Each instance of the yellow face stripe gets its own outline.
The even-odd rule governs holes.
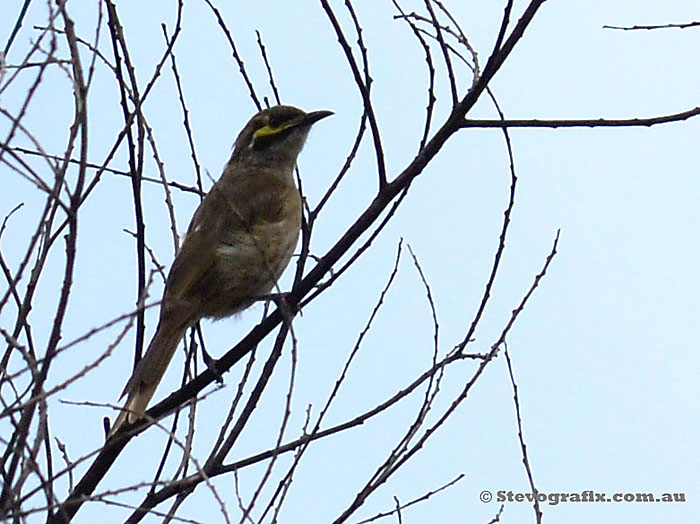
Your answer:
[[[256,139],[268,137],[276,135],[290,127],[293,123],[284,123],[280,125],[274,126],[266,125],[258,129],[254,133],[254,138]]]

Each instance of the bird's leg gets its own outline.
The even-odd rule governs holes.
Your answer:
[[[278,293],[274,293],[263,295],[256,297],[257,300],[265,300],[272,301],[277,307],[285,318],[291,320],[297,313],[301,314],[301,309],[299,309],[297,304],[289,300],[291,293],[289,292],[282,292]]]
[[[285,292],[275,293],[271,293],[267,295],[263,295],[259,297],[259,300],[269,300],[275,303],[275,305],[282,313],[284,315],[292,317],[298,313],[301,313],[301,309],[299,309],[299,305],[290,300],[292,294],[286,290]]]
[[[222,376],[219,372],[216,367],[217,359],[213,358],[207,351],[205,346],[200,324],[198,321],[194,327],[196,331],[199,340],[199,344],[201,348],[203,361],[207,367],[214,375],[216,380],[219,385],[223,385],[224,381]]]

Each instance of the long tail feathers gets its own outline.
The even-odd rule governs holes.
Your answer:
[[[110,429],[109,438],[125,423],[131,424],[139,419],[145,411],[148,404],[155,392],[157,384],[149,387],[144,385],[133,392],[129,393],[127,401]]]
[[[142,417],[162,378],[184,332],[184,328],[163,330],[159,327],[144,356],[138,364],[124,391],[128,396],[125,404],[109,431],[108,438],[112,437],[123,424],[135,422]]]

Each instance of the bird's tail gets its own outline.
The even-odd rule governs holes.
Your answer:
[[[137,390],[129,394],[127,401],[109,431],[109,437],[113,436],[124,423],[132,423],[141,418],[150,400],[155,392],[156,386],[151,387],[141,387]]]
[[[163,329],[159,326],[145,354],[136,367],[122,394],[127,395],[127,401],[110,429],[108,437],[113,436],[124,423],[133,423],[142,417],[161,380],[184,333],[185,329]]]

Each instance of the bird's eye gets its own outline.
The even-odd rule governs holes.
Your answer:
[[[272,143],[287,136],[294,126],[292,122],[279,117],[270,116],[267,122],[267,124],[260,127],[253,133],[253,139],[250,145],[251,148],[258,149],[263,148]]]
[[[271,115],[268,121],[268,125],[271,127],[276,127],[280,126],[283,122],[284,120],[278,115]]]

